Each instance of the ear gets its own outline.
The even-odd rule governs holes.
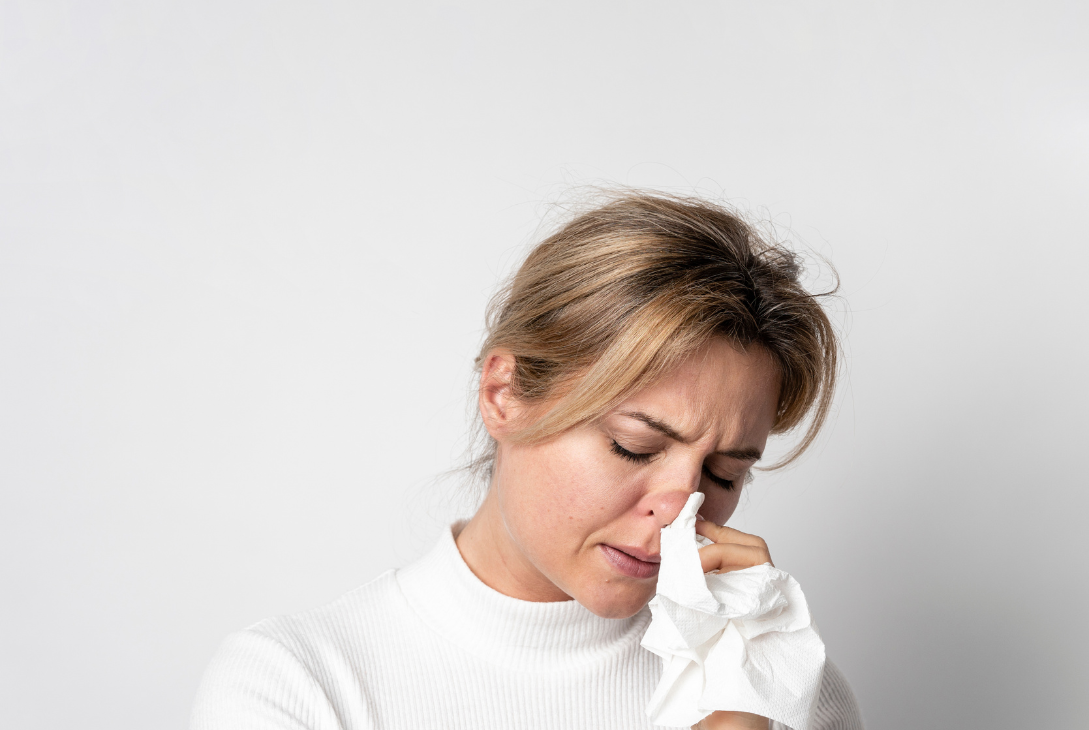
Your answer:
[[[496,349],[487,355],[482,365],[478,398],[480,412],[486,429],[493,438],[500,442],[511,431],[514,423],[522,411],[521,405],[512,393],[511,382],[514,374],[515,362],[513,354],[506,349]]]

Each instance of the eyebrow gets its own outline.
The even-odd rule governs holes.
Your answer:
[[[651,428],[676,441],[687,444],[691,440],[684,437],[676,430],[660,420],[642,412],[633,411],[618,414],[640,421]],[[714,454],[730,458],[747,461],[757,461],[761,459],[763,453],[755,448],[743,448],[718,451]]]

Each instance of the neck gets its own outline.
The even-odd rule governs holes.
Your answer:
[[[505,595],[522,600],[537,602],[554,602],[571,600],[570,596],[564,593],[536,567],[511,535],[503,520],[497,486],[493,482],[483,503],[477,512],[456,537],[457,547],[468,567],[485,585]]]

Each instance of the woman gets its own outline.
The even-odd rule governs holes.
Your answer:
[[[737,506],[741,491],[769,436],[809,423],[789,461],[811,443],[827,414],[835,378],[837,342],[819,302],[799,282],[800,268],[791,252],[766,241],[730,211],[703,201],[630,191],[574,218],[534,249],[490,310],[488,334],[479,356],[479,410],[490,448],[477,463],[488,476],[488,493],[472,520],[451,527],[427,556],[406,568],[387,573],[329,605],[300,615],[270,619],[228,638],[206,673],[193,713],[193,728],[345,729],[372,728],[649,728],[644,710],[662,671],[659,659],[638,645],[650,619],[646,605],[655,592],[660,534],[696,489],[706,494],[697,531],[715,543],[700,550],[704,570],[735,570],[771,561],[765,541],[723,526]],[[828,663],[812,727],[824,730],[862,728],[857,706],[844,677]],[[768,719],[745,713],[716,712],[700,723],[704,728],[768,728]]]

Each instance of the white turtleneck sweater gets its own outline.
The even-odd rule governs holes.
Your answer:
[[[552,728],[567,730],[651,728],[644,710],[662,672],[661,660],[639,645],[651,616],[646,608],[628,619],[601,619],[575,601],[537,604],[508,597],[483,584],[463,561],[450,530],[445,530],[436,547],[408,568],[388,572],[326,606],[298,615],[269,619],[228,637],[205,672],[193,712],[191,730],[302,730]],[[828,662],[812,730],[862,730],[857,701],[842,674]]]

